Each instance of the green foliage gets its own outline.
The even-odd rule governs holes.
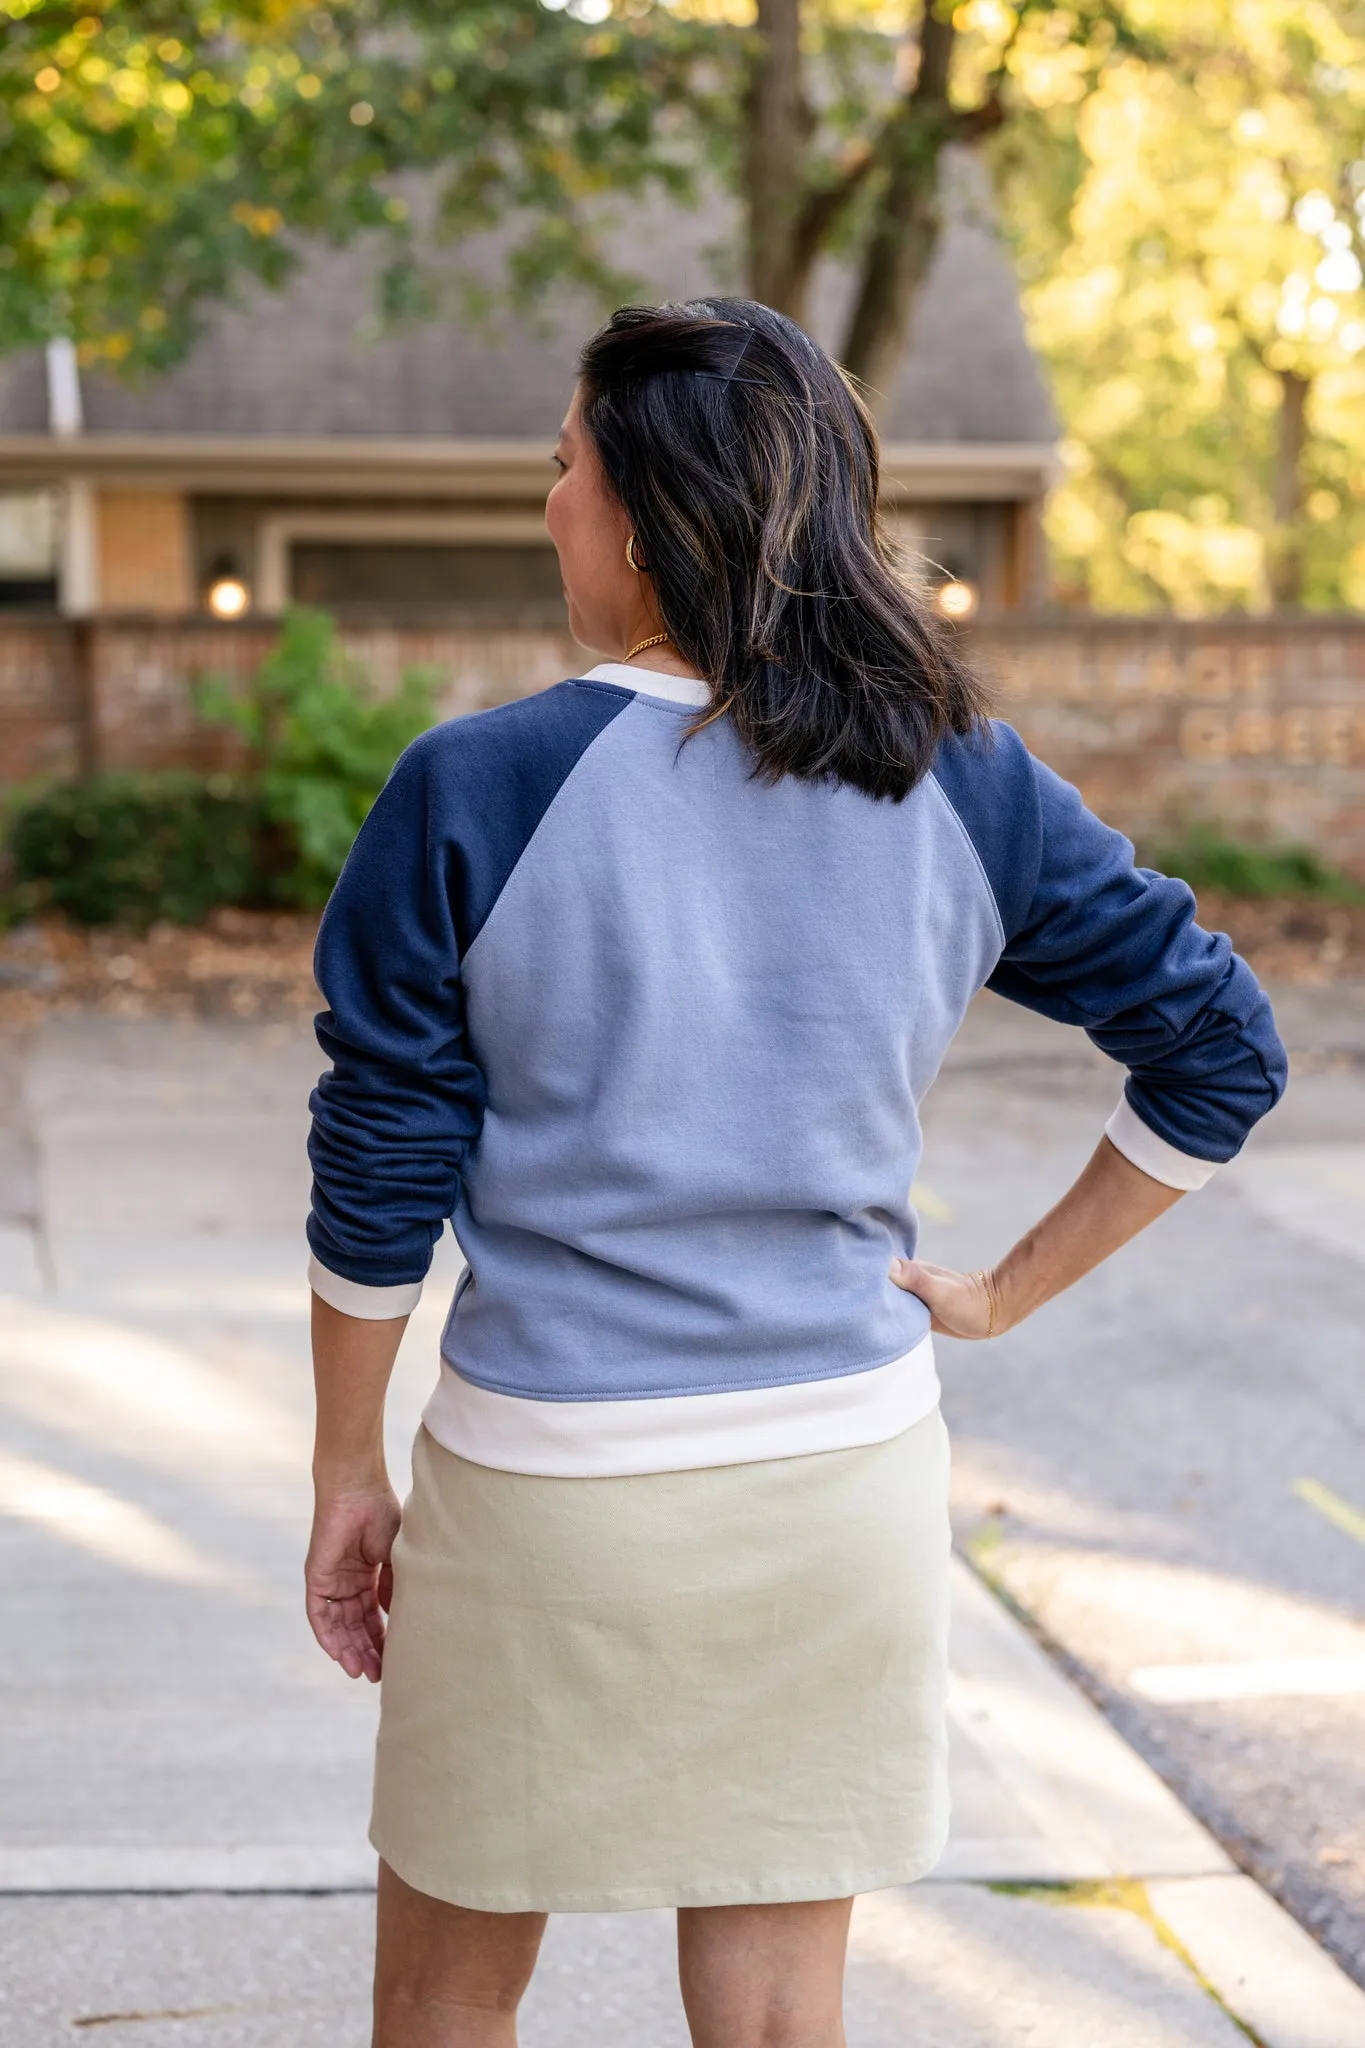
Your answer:
[[[22,914],[53,907],[84,924],[122,923],[143,928],[160,919],[193,925],[217,905],[260,902],[268,884],[262,869],[262,805],[257,789],[240,777],[170,772],[158,774],[109,773],[78,784],[57,785],[24,803],[11,823],[7,850],[13,874],[12,909]]]
[[[395,694],[378,696],[339,643],[329,616],[299,607],[286,614],[280,639],[245,689],[221,678],[205,683],[197,694],[201,716],[231,726],[247,744],[265,815],[282,841],[287,858],[275,888],[278,899],[306,909],[322,906],[358,830],[401,750],[433,722],[433,677],[415,669],[405,673]]]
[[[279,641],[244,689],[220,678],[201,686],[202,714],[237,731],[252,757],[249,770],[233,774],[109,773],[24,794],[6,809],[8,885],[2,911],[6,919],[55,908],[81,923],[146,926],[160,919],[194,925],[218,905],[321,907],[335,880],[358,830],[402,748],[433,721],[433,681],[410,670],[393,696],[378,696],[338,643],[331,620],[320,613],[297,609],[287,616]]]
[[[717,48],[716,30],[655,7],[604,28],[525,0],[183,0],[0,0],[0,353],[64,334],[80,344],[83,359],[157,370],[179,358],[194,339],[203,305],[253,280],[279,286],[299,263],[302,235],[342,240],[368,229],[389,242],[381,296],[386,317],[429,309],[431,278],[417,247],[461,238],[506,218],[517,222],[506,264],[515,298],[565,279],[608,294],[622,283],[605,256],[601,197],[687,188],[695,139],[683,115],[704,97],[698,68]],[[435,211],[415,225],[396,173],[434,171]]]
[[[611,262],[612,229],[626,210],[660,191],[685,202],[719,186],[751,202],[748,138],[763,55],[752,0],[328,0],[71,0],[0,0],[0,352],[59,334],[71,335],[87,359],[160,369],[191,345],[203,305],[253,281],[282,284],[312,236],[343,240],[368,230],[384,237],[378,318],[389,321],[432,312],[452,276],[474,305],[505,302],[524,310],[564,283],[616,302],[642,289]],[[800,47],[809,75],[793,115],[796,158],[779,219],[750,221],[757,235],[800,226],[801,267],[831,248],[874,268],[881,239],[904,236],[888,211],[892,164],[910,151],[923,193],[931,193],[945,142],[973,143],[1036,106],[1071,108],[1116,58],[1154,54],[1115,0],[972,0],[931,14],[947,43],[947,98],[914,96],[915,10],[900,0],[800,0]],[[505,230],[495,262],[451,267],[437,252],[495,227]]]
[[[1150,863],[1159,870],[1185,880],[1193,888],[1215,890],[1234,897],[1254,899],[1301,896],[1344,902],[1365,902],[1365,888],[1305,847],[1296,845],[1258,846],[1228,838],[1211,826],[1193,826],[1177,841],[1155,850]]]
[[[1365,17],[1359,0],[1199,0],[1146,0],[1145,17],[1168,44],[1170,63],[1113,62],[1082,103],[1014,124],[995,146],[998,189],[1021,262],[1032,340],[1049,365],[1066,431],[1064,476],[1049,505],[1049,531],[1058,586],[1066,600],[1116,612],[1171,608],[1186,616],[1300,605],[1323,609],[1365,606]]]
[[[285,227],[340,234],[385,222],[385,193],[374,185],[374,148],[348,117],[345,52],[337,38],[309,25],[327,20],[288,0],[110,0],[84,8],[46,0],[0,0],[0,351],[68,333],[82,345],[83,358],[160,367],[176,359],[193,339],[199,305],[245,278],[280,284],[296,260],[284,238]]]

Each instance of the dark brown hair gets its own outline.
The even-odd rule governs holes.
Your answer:
[[[620,309],[585,347],[580,364],[582,421],[632,526],[638,558],[651,577],[662,624],[677,650],[711,683],[714,717],[727,711],[765,780],[790,776],[850,783],[876,797],[903,798],[926,773],[943,738],[975,730],[985,716],[984,694],[942,627],[902,579],[878,519],[879,465],[876,429],[848,379],[794,321],[743,298]]]

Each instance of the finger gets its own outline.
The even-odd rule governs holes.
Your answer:
[[[324,1651],[352,1677],[378,1678],[382,1652],[383,1624],[372,1589],[362,1594],[331,1596],[310,1589],[306,1604],[308,1616],[315,1637]]]
[[[914,1294],[927,1302],[950,1291],[954,1282],[963,1282],[966,1278],[952,1269],[943,1268],[923,1261],[902,1259],[892,1262],[891,1277],[894,1283],[903,1290]]]
[[[364,1677],[371,1682],[377,1681],[380,1669],[380,1652],[364,1630],[343,1627],[336,1630],[328,1647],[329,1653],[350,1678],[356,1679]]]
[[[920,1261],[902,1260],[896,1262],[890,1273],[894,1283],[923,1301],[931,1312],[931,1327],[938,1334],[972,1338],[985,1336],[989,1329],[990,1305],[981,1276],[939,1267]]]

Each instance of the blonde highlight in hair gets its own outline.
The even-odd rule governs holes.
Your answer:
[[[582,418],[649,568],[660,619],[675,647],[712,684],[713,704],[692,733],[728,714],[763,780],[792,776],[851,783],[875,797],[903,798],[927,771],[943,738],[972,731],[985,715],[984,693],[943,626],[911,593],[879,521],[879,451],[873,422],[849,379],[794,321],[750,300],[718,299],[618,311],[588,344],[581,359]]]

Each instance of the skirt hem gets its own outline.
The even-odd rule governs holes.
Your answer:
[[[425,1875],[408,1858],[391,1854],[374,1829],[368,1838],[378,1854],[404,1883],[421,1894],[464,1909],[498,1913],[593,1913],[794,1903],[838,1899],[921,1882],[935,1868],[946,1848],[946,1832],[931,1854],[872,1871],[845,1870],[816,1876],[769,1877],[747,1880],[718,1880],[708,1883],[656,1883],[648,1886],[569,1891],[529,1886],[523,1891],[490,1891]]]

